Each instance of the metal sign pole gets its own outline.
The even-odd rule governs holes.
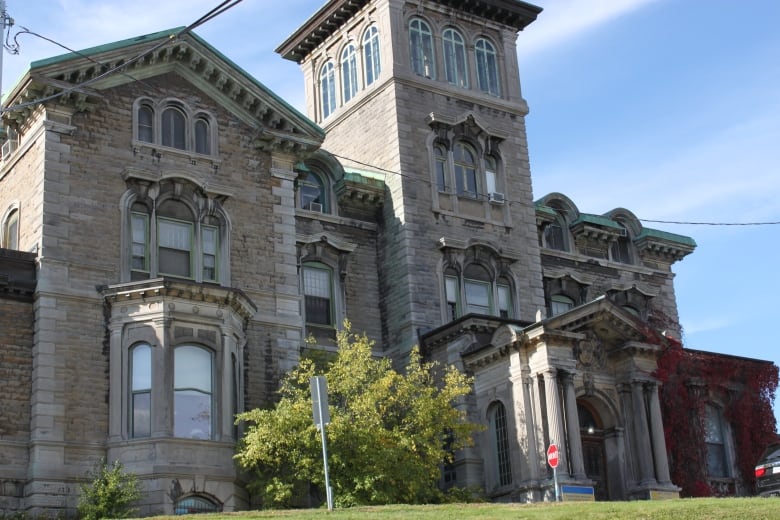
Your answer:
[[[558,502],[560,501],[560,493],[557,474],[557,467],[553,468],[554,481],[555,491],[555,501]]]
[[[326,497],[329,512],[333,510],[333,493],[329,481],[329,474],[327,450],[327,440],[325,427],[330,421],[328,407],[327,384],[325,377],[321,376],[311,378],[310,383],[312,392],[314,423],[321,433],[322,449],[323,455]]]

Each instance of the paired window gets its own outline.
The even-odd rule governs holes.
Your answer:
[[[358,51],[353,43],[348,43],[342,51],[339,60],[338,75],[333,60],[328,60],[320,70],[318,78],[320,109],[321,118],[325,119],[335,112],[339,104],[337,97],[337,92],[341,92],[341,103],[345,104],[355,98],[361,87],[359,56],[362,60],[362,83],[366,86],[373,84],[378,78],[381,72],[380,43],[378,27],[371,25],[364,33],[361,40],[362,52]]]
[[[191,110],[186,104],[176,101],[166,101],[162,103],[157,103],[150,99],[142,99],[135,102],[135,126],[134,131],[136,140],[142,142],[175,149],[183,150],[205,155],[216,155],[216,137],[215,133],[216,125],[212,116],[206,112]]]
[[[221,220],[215,216],[205,216],[199,219],[195,217],[194,209],[180,201],[173,199],[168,199],[159,204],[153,213],[145,203],[137,202],[132,205],[130,215],[130,261],[131,281],[162,276],[169,276],[190,279],[200,282],[220,283],[220,252]]]
[[[305,305],[305,319],[307,324],[331,327],[334,326],[333,313],[333,293],[332,274],[330,268],[318,262],[311,262],[303,265],[302,271],[303,275],[303,290]]]
[[[19,209],[12,209],[7,214],[3,223],[1,240],[0,244],[3,248],[13,250],[18,250],[19,246]]]
[[[511,484],[512,480],[512,476],[509,451],[509,441],[506,412],[504,405],[499,402],[494,402],[488,409],[489,432],[494,460],[495,470],[495,479],[499,486],[505,486]]]
[[[712,478],[728,478],[730,474],[728,467],[728,461],[726,451],[724,420],[721,409],[711,404],[705,404],[704,428],[707,458],[707,475]]]
[[[448,27],[442,31],[442,52],[445,78],[448,83],[463,88],[469,88],[469,75],[468,56],[466,48],[466,42],[461,32],[454,28]],[[419,18],[412,18],[409,23],[409,33],[411,68],[416,75],[431,79],[436,79],[435,52],[433,41],[433,34],[428,23]],[[478,38],[474,45],[474,59],[476,71],[477,88],[481,91],[497,97],[501,95],[498,54],[495,46],[491,41],[485,38]]]
[[[173,433],[175,437],[201,439],[211,439],[213,430],[213,354],[211,350],[197,345],[181,345],[174,348],[174,372]],[[151,436],[153,387],[152,383],[153,351],[148,343],[138,343],[130,349],[129,431],[132,438],[142,438]]]
[[[513,317],[511,288],[508,280],[501,278],[493,280],[486,269],[480,265],[472,264],[467,267],[461,277],[452,269],[446,270],[444,279],[445,285],[446,317],[450,321],[467,314],[493,315],[508,318]]]

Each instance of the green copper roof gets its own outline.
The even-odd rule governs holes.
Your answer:
[[[603,226],[604,227],[612,228],[618,230],[622,229],[622,226],[610,218],[591,214],[581,213],[579,217],[574,221],[573,220],[572,225],[575,225],[579,223],[585,223]]]
[[[697,245],[694,239],[690,237],[669,232],[648,228],[643,228],[641,233],[635,239],[650,238],[660,239],[685,245],[692,247],[696,247]]]

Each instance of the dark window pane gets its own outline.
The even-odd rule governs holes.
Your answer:
[[[151,392],[137,392],[132,395],[132,437],[146,437],[150,436],[151,428]]]

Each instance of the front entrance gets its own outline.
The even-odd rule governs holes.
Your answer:
[[[605,454],[603,426],[596,412],[584,402],[577,402],[584,466],[586,477],[594,482],[594,493],[596,501],[604,501],[609,500],[606,460]]]

